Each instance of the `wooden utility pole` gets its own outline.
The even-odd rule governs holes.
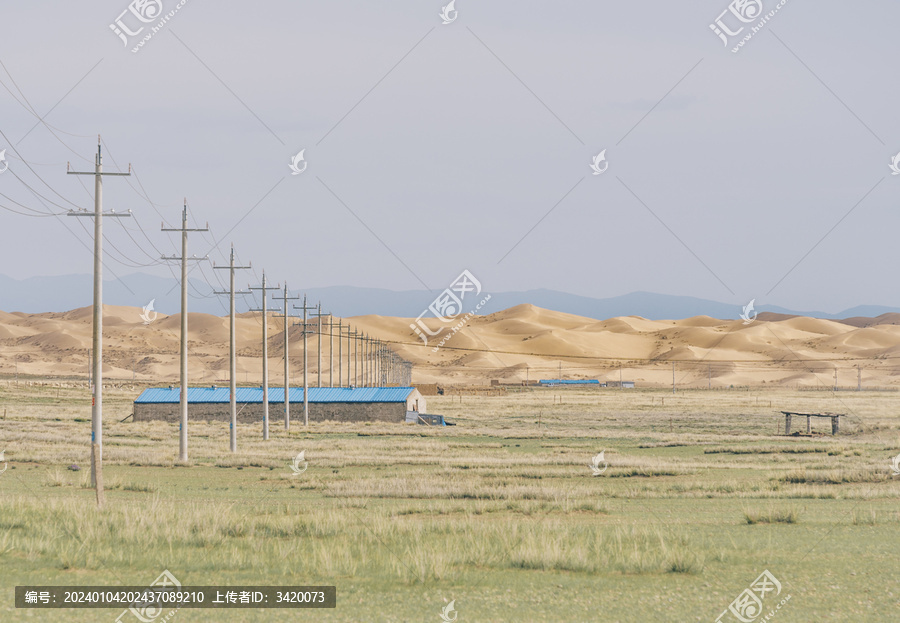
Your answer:
[[[129,163],[129,173],[104,173],[102,169],[102,155],[100,138],[98,135],[98,146],[94,172],[81,172],[71,171],[67,162],[67,174],[78,175],[95,175],[94,212],[70,211],[68,216],[89,217],[94,219],[93,298],[92,336],[93,368],[92,431],[91,435],[92,453],[96,452],[96,459],[91,466],[91,485],[96,488],[98,480],[98,473],[102,468],[102,415],[103,393],[103,348],[102,329],[103,325],[102,294],[103,242],[102,225],[103,217],[131,217],[130,211],[126,213],[111,212],[104,214],[102,210],[102,175],[129,176],[131,168]],[[98,506],[101,502],[102,492],[98,488]]]
[[[290,315],[288,312],[288,301],[293,300],[298,300],[300,296],[294,297],[288,296],[288,285],[285,281],[282,297],[273,297],[274,300],[283,300],[284,310],[283,316],[284,320],[284,422],[286,431],[290,431],[290,402],[289,391],[290,387],[289,378],[289,328],[288,319]]]
[[[216,294],[229,294],[230,358],[230,416],[230,452],[237,452],[237,419],[236,396],[236,327],[235,294],[249,294],[249,291],[235,292],[235,270],[252,268],[252,266],[236,266],[234,248],[232,243],[230,253],[229,266],[213,266],[213,269],[228,269],[230,274],[229,291],[224,292],[216,291]]]
[[[161,232],[182,232],[182,252],[181,257],[173,257],[162,256],[163,261],[181,261],[181,306],[180,365],[180,416],[179,447],[179,460],[183,462],[188,461],[188,323],[188,278],[187,261],[192,260],[199,260],[207,258],[188,258],[187,254],[188,242],[188,232],[199,232],[208,231],[208,225],[204,228],[188,228],[187,205],[185,199],[182,215],[182,227],[178,229],[162,227]]]
[[[281,286],[269,287],[267,285],[265,271],[262,272],[262,283],[261,287],[248,287],[249,290],[261,290],[262,308],[251,310],[262,312],[262,374],[263,396],[263,440],[269,440],[269,388],[268,365],[268,333],[267,329],[268,321],[267,298],[267,290],[279,290]]]

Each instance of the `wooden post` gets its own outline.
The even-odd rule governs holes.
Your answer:
[[[806,417],[807,421],[807,425],[806,429],[807,435],[811,435],[811,418],[812,417],[808,416]]]
[[[832,419],[832,433],[833,435],[837,435],[839,431],[839,416],[837,415],[833,415],[831,419]]]
[[[100,456],[99,445],[95,443],[92,446],[91,457],[92,471],[95,475],[96,498],[98,508],[102,508],[105,502],[104,493],[102,471],[102,464],[100,460]]]
[[[789,435],[790,434],[791,422],[792,417],[790,413],[785,413],[785,435]]]

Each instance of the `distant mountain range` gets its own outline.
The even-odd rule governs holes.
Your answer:
[[[635,315],[654,320],[686,318],[701,315],[722,319],[738,319],[741,306],[691,297],[638,292],[609,298],[593,298],[545,289],[517,292],[489,292],[492,298],[478,313],[484,315],[526,303],[547,309],[598,319]],[[292,294],[306,293],[312,302],[323,301],[323,310],[341,316],[377,315],[415,318],[425,311],[438,293],[421,290],[398,291],[347,286],[334,286],[325,288],[292,289]],[[50,277],[36,277],[20,280],[0,275],[0,310],[8,312],[60,312],[90,305],[92,301],[92,276],[84,274]],[[120,279],[104,281],[104,300],[105,304],[144,307],[153,299],[155,310],[165,314],[179,313],[180,293],[177,280],[135,272]],[[900,312],[900,308],[875,305],[862,305],[833,314],[817,311],[797,311],[770,305],[758,305],[755,312],[835,319],[858,317],[875,317],[883,314]],[[206,281],[189,279],[189,311],[221,315],[227,314],[227,298],[215,295]],[[258,294],[255,302],[253,297],[245,296],[238,298],[237,311],[243,312],[259,304]],[[270,307],[278,306],[270,298]]]

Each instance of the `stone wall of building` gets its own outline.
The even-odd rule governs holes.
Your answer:
[[[309,417],[311,421],[329,420],[355,422],[379,421],[388,422],[404,422],[406,415],[406,403],[309,403]],[[162,420],[176,422],[180,420],[180,405],[176,403],[134,403],[134,421]],[[230,405],[226,403],[198,403],[189,405],[189,420],[230,421]],[[263,417],[263,403],[237,403],[237,420],[243,423],[261,422]],[[284,410],[283,403],[270,403],[269,410],[270,424],[284,420]],[[291,422],[303,421],[303,402],[290,404]]]

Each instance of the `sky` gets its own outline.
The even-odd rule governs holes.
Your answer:
[[[603,299],[639,290],[731,302],[835,311],[861,304],[900,305],[896,286],[899,177],[889,168],[900,147],[900,85],[895,79],[893,25],[900,22],[900,4],[884,1],[791,0],[662,2],[454,2],[360,2],[162,0],[158,2],[100,0],[90,3],[10,3],[0,21],[0,146],[7,158],[0,166],[0,273],[17,278],[91,272],[92,219],[66,217],[68,209],[93,209],[93,177],[66,175],[66,167],[91,172],[99,133],[104,141],[104,171],[133,170],[133,176],[103,178],[104,210],[133,211],[133,219],[105,219],[107,279],[136,272],[167,276],[174,269],[158,256],[180,254],[178,234],[160,232],[161,221],[178,228],[183,202],[188,201],[192,228],[209,225],[211,231],[190,234],[190,252],[211,261],[193,263],[192,274],[221,287],[230,243],[244,266],[238,285],[267,276],[294,289],[344,285],[440,292],[467,268],[489,293],[547,288]],[[737,35],[720,39],[710,26],[718,23]],[[159,9],[168,20],[152,32]],[[154,294],[138,293],[137,306]]]

